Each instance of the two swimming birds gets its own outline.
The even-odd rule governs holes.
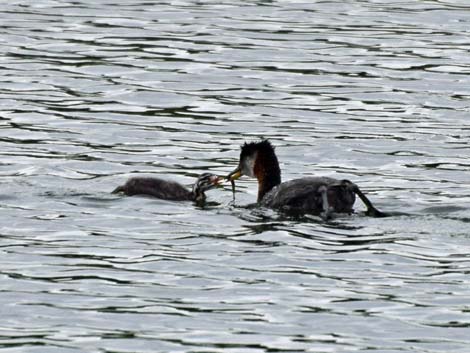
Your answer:
[[[261,206],[279,210],[291,214],[308,214],[317,215],[327,218],[336,213],[352,214],[356,195],[363,201],[367,209],[366,214],[375,217],[382,217],[386,215],[377,210],[356,185],[348,180],[342,180],[326,177],[306,177],[281,183],[281,172],[275,150],[271,143],[267,139],[256,142],[246,143],[242,146],[238,166],[225,179],[233,182],[244,175],[258,179],[258,192],[257,203]],[[131,178],[122,186],[117,188],[114,192],[123,192],[127,195],[147,195],[169,200],[190,200],[198,202],[206,200],[204,192],[217,186],[224,178],[205,173],[198,178],[191,191],[179,184],[154,178]]]

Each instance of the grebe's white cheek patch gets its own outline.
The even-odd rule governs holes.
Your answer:
[[[251,177],[255,177],[254,172],[254,168],[257,155],[258,154],[254,154],[254,155],[246,157],[243,161],[242,166],[242,174]]]

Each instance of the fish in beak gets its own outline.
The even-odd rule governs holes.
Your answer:
[[[233,196],[233,201],[235,201],[235,180],[239,179],[242,175],[241,169],[240,166],[239,166],[227,176],[227,181],[228,179],[231,183]]]

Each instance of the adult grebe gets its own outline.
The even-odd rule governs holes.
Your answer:
[[[387,216],[375,208],[372,204],[356,185],[348,180],[339,180],[327,177],[306,177],[281,183],[281,173],[278,161],[274,148],[268,140],[263,140],[259,142],[245,143],[241,148],[239,163],[238,167],[228,175],[227,179],[232,182],[244,174],[258,179],[258,203],[263,206],[297,214],[307,214],[319,215],[326,219],[330,217],[332,213],[352,213],[356,194],[363,201],[367,208],[366,214],[375,217],[382,217]]]
[[[194,201],[199,203],[205,201],[205,191],[209,190],[217,186],[221,178],[211,173],[203,173],[198,177],[191,190],[189,190],[184,186],[178,183],[157,178],[145,177],[135,177],[131,178],[123,185],[116,188],[112,193],[119,193],[121,192],[129,196],[136,195],[145,195],[155,197],[160,199],[176,201]]]

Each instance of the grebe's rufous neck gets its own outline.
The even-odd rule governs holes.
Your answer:
[[[189,190],[184,186],[178,183],[157,178],[145,177],[134,177],[127,180],[125,184],[116,188],[112,193],[119,193],[121,192],[129,196],[136,195],[143,195],[155,197],[160,199],[176,201],[187,201],[204,202],[206,197],[205,192],[217,186],[222,178],[210,173],[202,173],[193,185],[192,190]]]
[[[228,175],[228,179],[232,181],[238,179],[241,175],[245,175],[256,178],[258,181],[258,196],[257,200],[259,203],[268,192],[281,183],[281,173],[277,157],[275,153],[274,148],[268,140],[263,140],[259,142],[245,143],[241,148],[239,163],[238,167]]]
[[[386,215],[377,210],[355,184],[347,180],[341,180],[325,177],[306,177],[281,183],[281,175],[278,161],[273,147],[268,140],[262,140],[258,142],[246,143],[241,147],[240,159],[237,168],[228,175],[227,179],[232,182],[244,174],[258,179],[258,203],[263,206],[282,210],[291,213],[301,214],[308,213],[328,218],[334,213],[352,213],[356,194],[363,201],[367,208],[366,214],[375,217],[382,217]]]

